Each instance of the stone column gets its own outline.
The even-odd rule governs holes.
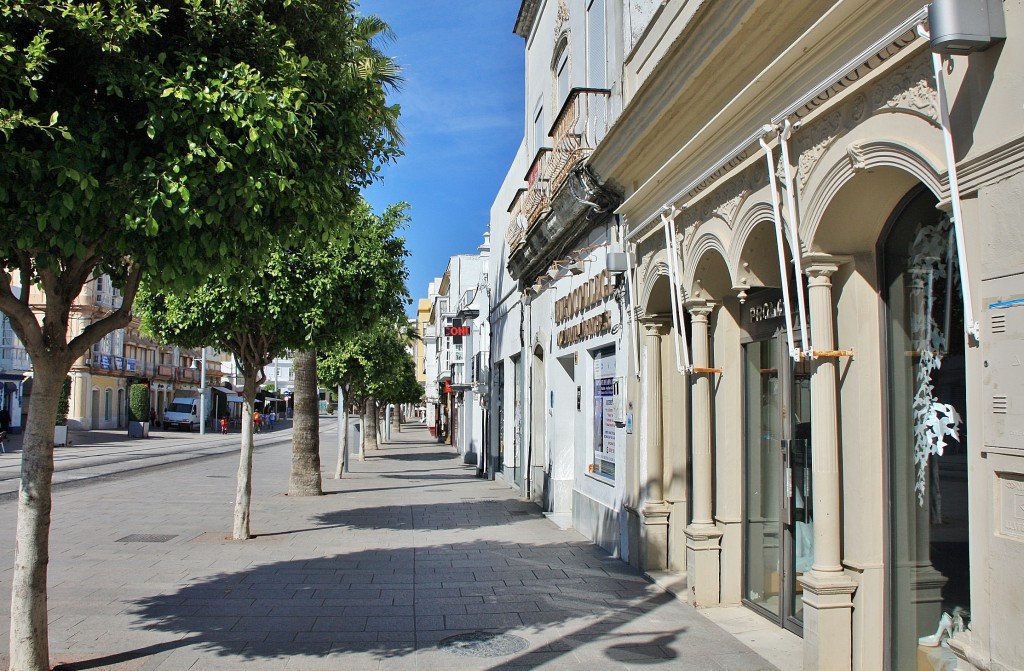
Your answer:
[[[844,571],[841,562],[841,485],[839,471],[839,451],[837,389],[837,359],[833,357],[814,358],[811,380],[811,414],[812,496],[814,516],[814,561],[811,571],[800,578],[804,591],[804,670],[849,671],[852,663],[852,595],[857,585]],[[847,259],[815,254],[804,257],[808,277],[809,313],[811,343],[815,351],[833,350],[835,345],[831,277]]]
[[[641,555],[642,568],[647,571],[662,570],[667,567],[668,545],[668,524],[669,508],[664,499],[664,458],[662,400],[662,368],[661,345],[662,337],[668,332],[665,324],[660,321],[644,322],[645,334],[646,365],[644,370],[645,386],[644,411],[647,471],[641,484],[643,502],[640,512],[642,526]]]
[[[720,601],[720,541],[723,533],[715,524],[713,516],[713,466],[711,450],[712,443],[711,380],[707,373],[692,373],[691,378],[692,485],[691,495],[693,519],[685,531],[687,546],[687,572],[692,605],[700,607],[717,605]],[[708,321],[715,305],[704,301],[694,301],[686,304],[691,317],[692,350],[692,366],[705,369],[710,363]]]

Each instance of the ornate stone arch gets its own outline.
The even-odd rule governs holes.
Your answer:
[[[637,317],[641,318],[654,312],[650,308],[652,293],[659,280],[664,279],[666,282],[670,274],[665,250],[660,250],[645,267],[640,283],[637,310]]]
[[[760,198],[753,202],[743,211],[738,219],[727,260],[728,266],[737,286],[745,288],[764,286],[778,286],[780,282],[776,250],[774,210],[772,202],[763,198],[768,194],[762,193]]]
[[[713,295],[702,296],[703,298],[718,299],[734,285],[732,268],[728,267],[729,254],[721,232],[715,230],[717,222],[709,222],[687,247],[684,253],[685,261],[682,271],[683,275],[680,281],[688,296],[694,296],[698,293],[697,286],[703,279],[701,271],[701,264],[709,254],[715,254],[720,257],[723,266],[728,277],[726,281],[728,287],[718,286],[719,282],[715,281],[716,287],[710,290],[705,286],[705,291],[710,291]],[[725,239],[730,239],[726,234]]]
[[[945,171],[940,172],[935,161],[928,158],[929,154],[935,154],[903,140],[878,138],[852,141],[842,146],[835,146],[823,156],[816,177],[808,183],[806,195],[802,198],[801,227],[800,235],[806,249],[831,252],[841,252],[854,250],[828,249],[829,243],[822,241],[823,223],[840,193],[852,185],[867,184],[875,198],[863,200],[865,206],[875,205],[871,201],[883,203],[879,207],[886,213],[913,183],[921,183],[941,200],[948,196],[948,184],[943,179]],[[941,137],[933,130],[935,143],[941,142]]]

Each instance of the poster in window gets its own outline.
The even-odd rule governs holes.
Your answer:
[[[594,407],[593,444],[594,454],[591,473],[604,478],[615,479],[615,456],[617,427],[615,405],[615,367],[614,350],[606,350],[595,353],[594,358]]]

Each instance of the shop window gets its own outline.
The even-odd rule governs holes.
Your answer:
[[[105,390],[104,394],[103,417],[106,422],[112,419],[112,410],[113,406],[112,395],[112,390],[108,388]]]
[[[593,388],[592,407],[593,411],[592,442],[593,451],[589,471],[593,476],[614,481],[615,477],[615,457],[618,434],[616,420],[616,385],[615,352],[614,348],[606,348],[593,352]]]
[[[956,249],[950,221],[929,192],[923,190],[907,202],[894,221],[883,247],[889,372],[890,532],[889,580],[890,600],[890,669],[918,668],[918,660],[938,648],[947,634],[970,624],[967,450],[964,412],[966,404],[963,315]]]

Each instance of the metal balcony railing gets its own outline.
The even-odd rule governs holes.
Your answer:
[[[526,179],[528,185],[522,200],[523,213],[527,221],[527,232],[538,222],[541,217],[550,208],[549,167],[551,148],[542,148],[538,152],[527,174]]]
[[[554,147],[548,166],[549,182],[551,193],[555,193],[565,181],[573,167],[590,155],[604,137],[608,129],[610,112],[610,91],[604,89],[574,88],[570,92],[552,127],[550,134],[553,140]]]
[[[523,211],[523,201],[526,193],[526,189],[519,189],[514,197],[509,210],[510,219],[508,228],[506,232],[506,241],[509,247],[509,253],[515,253],[525,242],[528,222]]]

